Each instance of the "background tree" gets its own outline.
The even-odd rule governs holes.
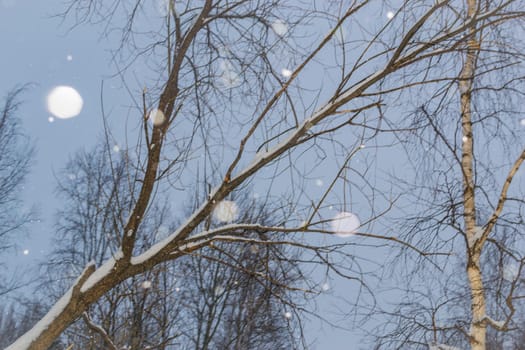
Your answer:
[[[77,274],[90,261],[101,262],[115,255],[119,245],[119,237],[113,234],[122,228],[123,222],[129,214],[129,198],[133,197],[133,182],[128,181],[134,176],[129,157],[125,152],[117,153],[112,151],[107,143],[101,143],[92,150],[78,152],[69,162],[59,178],[63,179],[56,190],[66,205],[57,215],[56,229],[58,233],[52,258],[47,267],[49,273],[43,285],[51,286],[49,293],[53,297],[64,292]],[[82,349],[119,348],[139,349],[150,348],[166,349],[171,346],[177,337],[173,327],[177,322],[178,306],[174,300],[179,298],[175,292],[173,276],[165,272],[168,266],[162,265],[152,271],[125,281],[114,288],[82,315],[81,319],[68,329],[61,341],[67,346],[71,344]],[[152,208],[156,212],[143,223],[143,232],[140,245],[148,248],[167,231],[169,226],[166,205]],[[156,288],[150,288],[153,283]]]
[[[45,307],[42,303],[24,299],[26,300],[17,300],[10,305],[6,304],[3,305],[0,310],[0,347],[5,348],[33,326],[45,313]]]
[[[523,26],[522,4],[505,1],[486,2],[469,0],[455,7],[466,20],[505,9],[506,19],[484,19],[469,27],[462,45],[451,56],[450,63],[441,65],[442,78],[446,83],[431,89],[424,89],[412,99],[413,111],[409,120],[410,132],[403,135],[405,148],[410,151],[407,162],[411,170],[405,178],[395,178],[415,206],[405,208],[405,214],[397,223],[404,239],[427,251],[442,252],[443,256],[432,259],[417,259],[416,264],[408,263],[403,279],[411,282],[400,290],[404,300],[386,312],[395,320],[377,341],[377,348],[404,348],[425,349],[430,345],[447,349],[451,347],[477,349],[521,347],[520,343],[510,344],[523,327],[523,256],[523,195],[520,174],[524,158],[522,104],[524,67],[522,63],[524,44],[521,33],[517,35],[514,29]],[[440,20],[449,21],[453,19],[444,15]]]
[[[190,255],[173,262],[161,264],[150,271],[122,282],[93,305],[84,313],[82,318],[67,329],[60,342],[66,347],[71,344],[81,349],[169,349],[175,347],[187,349],[244,349],[249,348],[288,349],[293,347],[294,338],[292,314],[284,309],[294,310],[289,291],[300,277],[300,271],[294,266],[291,252],[285,252],[283,247],[259,246],[248,243],[230,244],[219,243],[194,255]],[[112,234],[127,214],[125,199],[130,197],[128,183],[131,158],[123,152],[113,155],[106,143],[88,152],[78,152],[68,163],[59,178],[63,179],[57,190],[66,205],[57,216],[57,236],[54,255],[48,267],[49,273],[44,285],[52,287],[51,296],[62,293],[74,279],[75,274],[90,261],[102,261],[113,256],[118,244]],[[154,213],[148,222],[144,222],[141,245],[147,248],[166,236],[174,225],[171,220],[168,207],[154,208]],[[272,215],[264,206],[247,197],[236,201],[243,211],[242,221],[270,224]],[[256,232],[247,232],[244,237],[258,237]],[[218,224],[209,222],[212,228]]]
[[[15,233],[20,233],[23,227],[29,220],[29,211],[25,212],[22,209],[22,203],[20,198],[20,194],[24,181],[29,170],[29,166],[32,159],[32,149],[29,144],[21,129],[20,120],[16,114],[19,106],[18,98],[25,88],[19,88],[8,93],[3,102],[3,106],[0,110],[0,253],[5,253],[6,250],[12,247],[12,238]],[[0,296],[7,293],[13,289],[20,286],[22,281],[16,279],[12,279],[4,274],[0,274],[0,278],[4,281],[0,285]],[[0,265],[4,264],[3,259],[0,259]]]

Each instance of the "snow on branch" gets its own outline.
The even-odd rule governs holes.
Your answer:
[[[89,277],[82,285],[79,291],[83,293],[91,288],[103,278],[110,274],[114,267],[117,260],[122,259],[123,255],[122,251],[118,251],[114,256],[109,259],[100,267],[93,273]]]
[[[4,350],[17,350],[29,348],[35,340],[45,332],[48,327],[54,323],[56,318],[65,310],[74,296],[79,293],[79,286],[95,272],[95,266],[94,262],[90,262],[82,272],[81,274],[65,294],[57,301],[46,315],[41,319],[27,332],[16,341]]]
[[[226,177],[229,181],[224,181],[211,191],[207,201],[202,204],[175,232],[140,255],[131,259],[132,265],[138,265],[143,263],[162,252],[168,253],[177,248],[178,240],[189,234],[207,214],[213,206],[213,203],[221,200],[229,193],[252,175],[287,151],[296,146],[298,140],[307,133],[309,129],[336,113],[338,109],[350,101],[358,97],[371,86],[377,83],[394,71],[403,67],[405,63],[392,66],[388,62],[383,68],[378,70],[338,95],[334,96],[315,112],[306,118],[281,141],[266,151],[263,156],[258,156],[247,166],[234,176],[229,176],[238,162],[243,149],[244,143],[240,146],[239,153],[229,168]],[[404,55],[400,55],[398,62],[403,62],[416,58],[411,56],[415,56],[432,46],[421,44],[416,49]],[[316,51],[326,44],[329,35],[319,46]],[[283,92],[279,91],[272,101]],[[251,135],[249,132],[246,138]],[[263,117],[263,113],[259,118]]]
[[[498,330],[504,330],[506,321],[497,321],[486,315],[485,315],[482,320],[482,322],[485,322],[489,325]]]
[[[428,350],[461,350],[459,347],[451,346],[445,344],[441,344],[433,342],[428,344]]]

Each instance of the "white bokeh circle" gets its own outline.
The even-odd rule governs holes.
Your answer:
[[[288,32],[288,26],[286,22],[281,19],[276,19],[271,25],[272,29],[277,35],[282,37],[283,36]]]
[[[157,126],[161,125],[165,122],[166,118],[164,113],[160,110],[158,109],[153,109],[149,114],[148,120],[153,124]]]
[[[80,94],[73,87],[67,86],[58,86],[53,88],[47,96],[47,107],[49,112],[55,116],[62,119],[68,119],[77,116],[81,112],[83,105],[83,100]]]
[[[331,226],[332,230],[337,236],[342,237],[348,237],[354,235],[359,228],[361,224],[359,218],[355,214],[348,212],[341,212],[334,216],[331,222]]]
[[[215,207],[213,211],[213,216],[217,221],[224,222],[231,222],[235,220],[238,216],[238,207],[236,203],[232,201],[227,200],[223,200],[218,203]]]

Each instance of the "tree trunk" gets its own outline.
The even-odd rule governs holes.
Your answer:
[[[69,290],[64,295],[38,323],[5,350],[47,350],[52,344],[69,325],[82,316],[83,312],[87,311],[88,307],[119,283],[132,276],[141,273],[145,270],[150,268],[159,262],[149,261],[147,263],[134,265],[127,263],[123,260],[114,258],[107,261],[95,272],[95,265],[89,265]],[[95,282],[89,282],[90,277]],[[183,254],[173,256],[176,258]],[[90,284],[90,288],[85,286]]]
[[[485,319],[486,303],[480,265],[481,243],[476,225],[476,209],[474,187],[473,159],[474,159],[472,123],[472,88],[480,45],[474,26],[470,31],[466,47],[466,55],[460,75],[459,87],[462,130],[462,151],[461,166],[463,174],[463,190],[465,234],[467,238],[467,273],[471,295],[471,313],[470,344],[472,350],[486,350],[486,326]],[[476,14],[478,5],[477,0],[467,0],[467,12],[469,20]]]

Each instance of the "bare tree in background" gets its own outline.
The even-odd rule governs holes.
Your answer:
[[[88,263],[72,285],[35,326],[7,349],[45,349],[93,305],[120,284],[170,261],[182,260],[219,244],[285,245],[298,247],[312,256],[311,263],[322,264],[335,273],[366,287],[359,263],[368,258],[365,250],[393,245],[413,251],[427,260],[442,252],[421,242],[412,243],[381,229],[374,233],[374,221],[394,205],[395,199],[388,190],[378,189],[368,164],[357,162],[357,155],[392,147],[392,139],[383,143],[379,137],[397,130],[395,113],[384,115],[384,106],[399,103],[399,96],[416,96],[427,87],[446,87],[458,81],[458,76],[448,64],[458,53],[479,51],[473,37],[492,25],[509,22],[521,16],[518,0],[497,1],[465,14],[462,1],[403,1],[398,11],[379,23],[370,20],[383,1],[349,1],[303,4],[299,7],[277,1],[241,1],[167,2],[162,16],[152,16],[152,8],[147,2],[95,1],[72,1],[68,10],[84,22],[106,20],[110,29],[122,25],[123,38],[114,62],[130,95],[132,125],[140,125],[140,133],[129,131],[127,148],[133,151],[133,162],[129,164],[125,219],[111,227],[116,247],[104,263]],[[161,193],[170,192],[177,199],[189,188],[201,188],[206,194],[192,213],[165,238],[149,246],[143,244],[147,221],[153,216]],[[232,197],[249,184],[258,185],[264,201],[282,204],[283,220],[279,225],[244,222]],[[482,295],[477,287],[479,271],[472,267],[469,259],[473,304],[473,329],[469,341],[474,349],[483,349],[486,324],[498,325],[476,308]],[[471,89],[471,71],[467,67],[459,77],[463,109]],[[494,219],[489,219],[482,235],[475,240],[475,250],[481,247],[494,226]],[[361,228],[350,227],[348,212],[355,209],[361,220]],[[136,86],[130,83],[130,67],[143,67]],[[324,181],[315,181],[320,190],[312,190],[308,181],[320,168]],[[470,220],[464,232],[471,243],[476,231]],[[470,201],[471,179],[466,174],[465,202]],[[321,81],[311,78],[312,71],[327,78]],[[266,235],[245,237],[247,230]],[[363,252],[344,249],[361,245]],[[109,141],[113,137],[108,124],[106,132]],[[207,225],[210,220],[222,222],[217,226]],[[335,216],[331,205],[344,216]],[[461,164],[467,168],[468,154]],[[351,244],[344,240],[353,235]],[[333,217],[345,219],[333,222]]]
[[[113,233],[121,230],[125,217],[129,215],[129,198],[133,197],[133,188],[128,181],[134,174],[130,173],[129,158],[125,152],[115,153],[105,143],[101,143],[92,150],[78,152],[71,158],[61,176],[61,180],[57,190],[66,205],[57,215],[57,235],[53,256],[48,265],[49,277],[44,278],[44,285],[50,286],[48,293],[54,297],[63,292],[82,268],[91,261],[100,263],[114,255],[119,245],[119,237]],[[159,349],[168,349],[173,345],[179,331],[175,329],[178,312],[177,297],[173,276],[167,272],[168,266],[162,264],[150,271],[122,282],[114,288],[83,314],[81,319],[69,328],[61,340],[67,346],[71,344],[82,349],[119,348],[138,349],[152,348]],[[151,209],[156,212],[143,222],[140,246],[149,247],[169,230],[167,206],[161,206]]]
[[[60,339],[66,348],[70,344],[83,349],[170,349],[174,347],[188,349],[291,349],[295,340],[291,325],[295,323],[284,309],[295,310],[289,291],[302,275],[293,264],[293,254],[280,246],[259,246],[246,243],[230,244],[218,243],[193,255],[159,265],[145,273],[122,282],[91,306],[81,319],[68,328]],[[74,279],[74,274],[90,261],[102,261],[113,255],[118,244],[112,234],[127,215],[127,204],[119,200],[129,198],[127,183],[130,158],[123,152],[115,155],[106,144],[88,152],[77,152],[69,162],[60,176],[62,180],[57,192],[67,205],[57,214],[57,237],[53,257],[48,266],[49,276],[45,278],[44,285],[52,288],[51,295],[63,292]],[[174,225],[169,223],[169,210],[165,207],[155,209],[148,222],[143,222],[140,244],[147,248],[166,236]],[[243,222],[269,224],[273,215],[253,199],[246,198],[235,200],[243,210]],[[247,232],[244,237],[257,238],[257,232]],[[211,227],[218,226],[210,222]]]
[[[468,0],[463,2],[450,2],[466,21],[483,14],[498,11],[506,5],[509,16],[506,20],[483,20],[470,26],[463,42],[447,63],[441,65],[442,77],[448,82],[431,89],[422,89],[418,95],[412,97],[413,112],[407,123],[413,129],[401,136],[409,154],[410,176],[395,178],[415,206],[408,207],[398,223],[404,239],[426,251],[442,252],[443,256],[428,260],[418,258],[407,265],[407,273],[402,277],[406,286],[397,290],[403,296],[401,301],[386,312],[392,317],[389,324],[378,331],[377,348],[416,349],[519,349],[523,344],[517,340],[523,327],[525,286],[522,272],[525,261],[523,227],[523,180],[521,167],[525,157],[523,106],[524,76],[523,54],[525,47],[523,39],[523,15],[521,2]],[[445,16],[440,21],[453,20]]]
[[[0,347],[5,348],[33,326],[45,313],[44,305],[38,302],[31,301],[26,299],[27,300],[18,300],[17,302],[10,305],[5,305],[0,308]]]
[[[297,252],[292,249],[277,245],[259,245],[247,242],[235,244],[218,242],[181,261],[184,267],[186,283],[181,283],[184,289],[183,297],[183,317],[192,327],[182,334],[191,349],[295,349],[300,348],[302,339],[300,313],[303,289],[307,282],[298,264]],[[269,224],[273,219],[267,208],[261,207],[246,199],[238,201],[245,210],[243,221],[256,223]],[[240,236],[249,239],[265,239],[266,235],[280,235],[272,232],[261,234],[248,230]]]
[[[32,150],[28,143],[26,138],[21,129],[19,117],[16,115],[19,104],[18,99],[24,88],[20,88],[8,93],[0,110],[0,253],[12,247],[12,236],[16,233],[20,233],[22,228],[29,220],[29,214],[22,211],[22,204],[19,196],[24,181],[28,172],[32,157]],[[0,295],[7,293],[18,285],[20,281],[18,279],[10,281],[10,276],[0,275],[3,281],[0,285]]]

